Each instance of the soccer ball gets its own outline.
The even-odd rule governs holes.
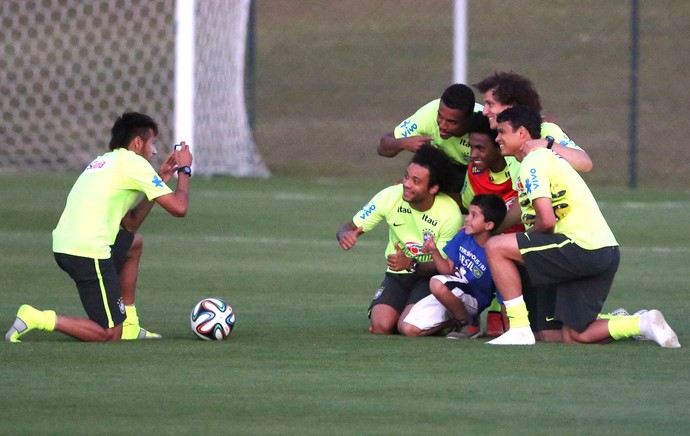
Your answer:
[[[205,298],[198,302],[190,314],[191,328],[198,337],[205,340],[224,340],[229,336],[233,329],[235,322],[235,315],[232,308],[222,300],[217,298]]]

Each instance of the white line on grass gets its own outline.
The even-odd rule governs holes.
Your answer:
[[[250,244],[273,245],[277,244],[286,245],[313,245],[338,247],[338,242],[334,239],[286,238],[279,238],[260,236],[216,235],[178,235],[178,238],[215,243]],[[46,242],[50,242],[50,233],[40,232],[15,232],[8,230],[0,230],[0,243],[20,240]],[[639,246],[623,245],[620,250],[627,251],[639,251],[649,253],[678,254],[690,254],[690,247],[646,246]],[[386,241],[382,240],[365,240],[359,239],[356,246],[380,246],[384,249]],[[169,235],[145,233],[145,238],[159,241],[169,241]]]
[[[313,194],[309,194],[296,192],[285,192],[278,191],[270,192],[248,191],[225,192],[223,191],[211,191],[205,190],[198,193],[197,195],[208,198],[248,198],[255,199],[261,197],[274,200],[283,201],[303,201],[312,202],[335,201],[362,202],[367,202],[366,196],[358,195]]]
[[[625,246],[625,245],[621,247],[621,251],[627,252],[628,251],[638,251],[648,253],[675,254],[686,254],[690,253],[690,247],[662,247],[664,246],[656,247],[649,247]]]
[[[331,239],[287,238],[276,238],[261,236],[215,235],[196,235],[188,234],[186,235],[178,235],[177,238],[187,239],[191,241],[201,241],[215,243],[226,243],[274,245],[276,244],[291,245],[331,245],[338,248],[338,243],[335,238]],[[15,232],[7,230],[0,230],[0,242],[23,241],[46,241],[50,244],[51,237],[49,232]],[[358,240],[357,246],[385,246],[385,241],[369,240]],[[169,236],[167,235],[148,233],[144,233],[144,238],[159,241],[169,241]]]
[[[294,238],[275,238],[265,237],[229,236],[207,235],[202,237],[204,241],[212,242],[240,244],[259,244],[274,245],[278,244],[287,245],[306,245],[313,246],[315,245],[324,246],[328,245],[338,247],[338,243],[335,238],[326,240],[322,239]],[[362,246],[386,245],[381,241],[370,241],[358,240],[357,245]]]
[[[678,201],[642,202],[629,201],[619,202],[613,202],[601,201],[597,203],[603,207],[607,207],[627,209],[685,209],[690,208],[690,204]]]

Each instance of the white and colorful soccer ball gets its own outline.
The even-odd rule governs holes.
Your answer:
[[[206,340],[224,340],[229,336],[233,329],[235,322],[235,315],[232,307],[222,300],[218,298],[204,298],[195,305],[190,315],[191,327],[195,334],[200,338]]]

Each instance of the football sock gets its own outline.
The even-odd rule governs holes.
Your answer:
[[[44,321],[43,325],[42,330],[47,331],[54,331],[56,324],[57,320],[57,316],[55,311],[51,310],[45,310],[44,312],[43,310],[44,317]]]
[[[522,295],[518,297],[510,300],[503,301],[506,308],[506,312],[509,319],[511,328],[516,327],[529,327],[530,325],[528,315],[528,311]]]
[[[639,316],[614,316],[608,320],[608,328],[610,336],[615,340],[632,337],[641,333],[640,328]]]
[[[130,305],[125,305],[125,308],[126,318],[123,324],[124,325],[134,325],[139,326],[139,320],[137,310],[134,304]]]
[[[154,333],[141,328],[140,323],[135,305],[125,305],[126,320],[123,323],[123,328],[121,338],[123,340],[150,339],[161,339],[162,337],[160,334]]]
[[[49,310],[43,311],[36,309],[29,305],[23,304],[19,309],[15,321],[12,326],[8,331],[5,336],[6,341],[11,342],[20,342],[19,338],[34,329],[49,331],[54,331],[57,319],[55,311]]]

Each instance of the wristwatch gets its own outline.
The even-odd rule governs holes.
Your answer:
[[[183,173],[190,177],[192,176],[192,171],[190,167],[188,166],[182,166],[177,169],[178,174],[181,173]]]
[[[416,272],[418,266],[418,262],[414,260],[411,266],[408,270],[409,272],[414,273]]]
[[[547,141],[547,146],[546,148],[550,150],[553,147],[554,143],[554,138],[551,136],[546,136],[545,138]]]

